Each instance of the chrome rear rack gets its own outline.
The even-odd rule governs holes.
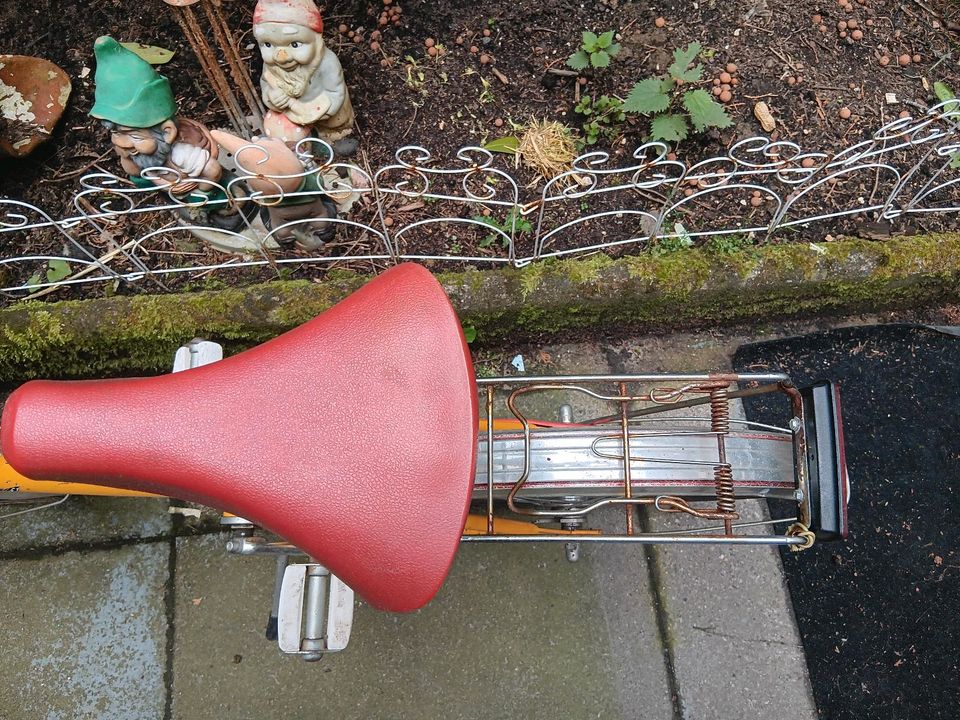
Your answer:
[[[600,542],[776,544],[805,548],[810,545],[805,439],[801,396],[785,374],[661,374],[594,376],[505,377],[478,379],[482,419],[473,499],[485,503],[486,530],[465,532],[464,542]],[[738,523],[737,499],[768,498],[797,501],[797,515],[784,520],[793,523],[783,536],[742,532],[758,523]],[[732,416],[731,403],[738,398],[778,392],[790,409],[791,421],[788,429],[759,425]],[[533,397],[545,394],[562,397],[579,396],[604,409],[607,414],[574,423],[568,413],[559,421],[537,418],[528,408]],[[634,509],[642,505],[663,513],[682,513],[696,523],[692,528],[674,533],[639,532]],[[626,531],[620,535],[581,532],[586,515],[607,505],[624,506]],[[508,510],[538,529],[520,533],[497,531],[496,501],[505,501]],[[511,420],[497,420],[497,403],[504,402]],[[555,532],[543,525],[556,523]]]

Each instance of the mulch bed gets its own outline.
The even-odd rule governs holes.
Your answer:
[[[512,3],[452,0],[390,0],[389,6],[403,8],[398,23],[379,24],[384,4],[354,0],[330,4],[325,10],[327,44],[341,58],[357,114],[362,162],[372,169],[391,162],[397,149],[409,144],[426,146],[442,166],[454,166],[457,149],[515,132],[511,128],[535,118],[558,120],[578,132],[584,120],[573,110],[580,96],[627,95],[635,81],[665,72],[673,50],[695,40],[705,47],[703,86],[708,89],[731,62],[738,67],[728,111],[735,125],[693,136],[673,148],[681,160],[692,162],[724,152],[736,141],[762,132],[752,109],[760,99],[770,104],[779,126],[773,137],[798,143],[806,150],[838,151],[863,139],[905,109],[918,116],[935,101],[931,84],[937,80],[960,88],[956,43],[960,8],[947,0],[852,0],[852,11],[827,0],[803,0],[786,4],[757,0],[640,3],[617,0],[521,0]],[[161,69],[172,81],[183,114],[217,127],[227,123],[177,23],[161,4],[116,0],[86,3],[39,2],[0,6],[0,35],[4,52],[41,55],[61,65],[74,80],[74,95],[53,139],[25,161],[0,160],[0,195],[27,200],[57,216],[73,212],[71,196],[83,171],[120,171],[101,128],[86,114],[93,102],[93,41],[102,33],[177,50],[174,59]],[[494,255],[483,230],[434,224],[411,234],[403,249],[429,254]],[[764,224],[773,211],[769,204],[753,208],[747,196],[698,200],[677,218],[691,225]],[[578,45],[583,30],[616,30],[622,49],[606,70],[584,71],[581,78],[555,74]],[[611,153],[610,166],[628,165],[632,151],[648,137],[649,120],[632,116],[595,147]],[[397,228],[437,214],[469,217],[483,208],[418,202],[392,197],[386,210]],[[257,78],[261,63],[250,33],[253,0],[223,0],[239,46]],[[555,250],[638,231],[631,217],[589,222],[555,243]],[[878,235],[869,218],[858,216],[776,236],[776,242],[822,240],[827,233]],[[651,198],[623,192],[566,207],[550,220],[554,225],[580,214],[649,204]],[[873,176],[809,197],[809,206],[829,210],[878,191]],[[22,253],[62,253],[62,239],[51,232],[15,234]],[[898,231],[932,231],[949,227],[950,217],[932,215],[897,226]],[[518,176],[522,202],[539,194],[524,187],[534,176],[505,157],[499,165]],[[194,262],[224,258],[202,248],[171,245],[160,250],[190,252]],[[268,267],[222,277],[232,282],[274,275]],[[838,23],[856,20],[863,39],[842,38]],[[93,234],[84,240],[103,251],[113,238]],[[360,206],[352,219],[371,222],[374,208]],[[308,278],[322,271],[314,266],[285,271]],[[367,249],[342,236],[339,252]],[[116,227],[118,233],[143,233],[143,226]],[[886,93],[896,94],[898,105],[887,105]],[[909,65],[898,66],[901,54],[910,57]],[[521,239],[520,255],[532,251]]]
[[[785,370],[798,385],[828,378],[840,382],[851,493],[849,540],[835,544],[821,543],[805,553],[781,553],[804,646],[820,716],[826,720],[924,718],[956,718],[960,704],[960,623],[960,473],[960,365],[956,361],[960,338],[918,326],[892,325],[842,329],[804,337],[740,347],[733,361],[739,371]],[[748,418],[764,422],[785,423],[776,408],[755,398],[745,402]]]

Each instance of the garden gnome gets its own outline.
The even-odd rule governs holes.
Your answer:
[[[336,55],[325,46],[322,36],[323,24],[320,12],[313,0],[259,0],[254,11],[253,29],[264,63],[261,79],[262,96],[268,111],[264,119],[264,130],[268,136],[278,138],[291,145],[315,132],[322,139],[332,144],[341,141],[333,149],[340,154],[349,154],[356,146],[355,141],[343,141],[352,131],[354,114],[340,63]]]
[[[220,187],[209,184],[229,181],[217,159],[219,148],[207,129],[198,122],[177,116],[177,106],[168,81],[147,62],[112,38],[104,36],[96,40],[94,50],[97,63],[95,78],[95,103],[89,114],[101,120],[111,134],[111,140],[123,168],[137,186],[144,187],[159,186],[192,203],[226,199]],[[227,229],[239,227],[243,220],[236,208],[224,202],[209,206],[214,210],[197,207],[183,208],[186,219]],[[149,168],[168,168],[174,172],[144,177],[142,173]]]
[[[281,196],[279,202],[272,198],[264,201],[261,213],[266,226],[274,231],[274,238],[282,245],[295,244],[298,248],[308,251],[321,249],[335,233],[335,224],[328,221],[337,217],[337,207],[325,192],[317,170],[305,171],[296,153],[278,138],[256,138],[251,141],[221,130],[213,130],[212,135],[219,145],[235,157],[237,164],[237,173],[252,190],[267,196]]]

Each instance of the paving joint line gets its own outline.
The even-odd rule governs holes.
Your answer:
[[[0,551],[0,561],[13,560],[37,560],[50,557],[54,557],[74,552],[81,553],[99,551],[106,551],[134,546],[167,542],[182,537],[196,537],[219,534],[225,534],[221,528],[181,534],[169,533],[144,537],[135,537],[117,538],[95,542],[71,542],[57,545],[30,547],[9,551]]]
[[[177,542],[178,538],[175,536],[169,539],[168,574],[164,589],[164,610],[167,624],[165,642],[165,664],[163,676],[163,682],[165,693],[163,715],[163,720],[173,720],[173,695],[176,601],[176,580]]]
[[[648,576],[654,602],[654,607],[658,634],[662,650],[673,711],[673,720],[684,720],[683,702],[680,690],[680,685],[675,668],[674,648],[670,640],[669,624],[664,593],[665,580],[660,568],[659,553],[654,544],[643,544]],[[648,513],[640,511],[638,514],[641,531],[645,533],[653,531]]]

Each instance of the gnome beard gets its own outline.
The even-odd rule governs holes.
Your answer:
[[[165,142],[163,131],[153,127],[150,131],[157,145],[157,149],[154,153],[150,154],[137,153],[130,156],[130,160],[138,166],[141,170],[145,170],[149,168],[162,167],[166,165],[172,150],[172,144]]]
[[[286,70],[276,65],[267,65],[263,71],[269,74],[273,85],[289,97],[295,99],[301,97],[307,89],[314,74],[322,61],[324,51],[322,47],[309,64],[296,66],[290,70]]]
[[[172,150],[172,144],[166,141],[164,132],[161,124],[148,129],[147,131],[156,145],[156,149],[153,153],[133,152],[127,152],[121,155],[127,158],[142,171],[152,168],[165,166]],[[107,120],[101,120],[101,125],[112,133],[119,128],[117,124]]]

